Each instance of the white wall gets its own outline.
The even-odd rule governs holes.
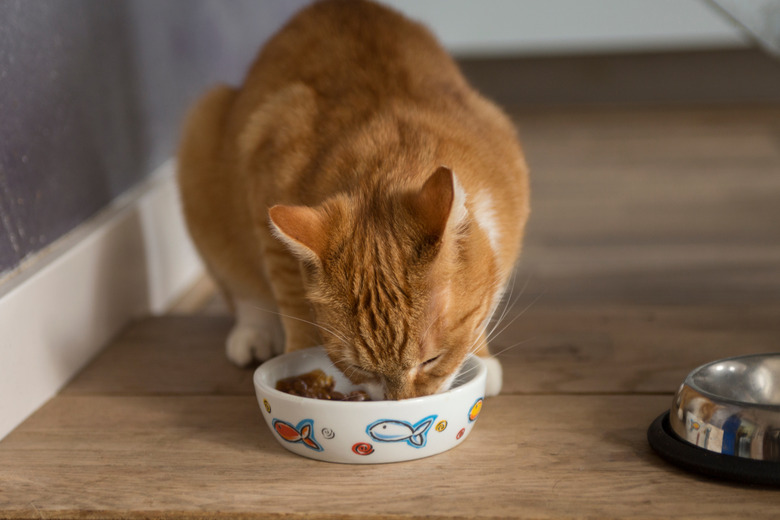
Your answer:
[[[203,274],[203,267],[186,234],[174,179],[174,162],[169,160],[151,177],[116,200],[95,217],[89,220],[36,256],[16,276],[0,286],[0,439],[51,397],[119,332],[132,319],[151,313],[162,313]]]
[[[780,0],[711,0],[752,33],[760,44],[768,51],[780,56]]]
[[[491,55],[532,55],[678,50],[743,47],[750,44],[740,28],[705,0],[382,0],[385,4],[395,7],[414,19],[421,21],[433,30],[451,52],[460,56]]]

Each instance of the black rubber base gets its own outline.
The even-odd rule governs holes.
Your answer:
[[[669,422],[669,412],[667,411],[656,419],[648,428],[647,437],[650,445],[662,458],[686,470],[700,473],[711,477],[740,482],[746,484],[769,486],[780,486],[780,462],[755,460],[735,456],[716,453],[690,444],[680,439],[671,429]]]

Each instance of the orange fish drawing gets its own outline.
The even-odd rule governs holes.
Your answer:
[[[295,427],[284,421],[273,419],[273,428],[283,440],[293,443],[300,442],[307,446],[307,447],[316,451],[323,451],[323,449],[316,441],[313,434],[313,421],[310,419],[301,420]]]

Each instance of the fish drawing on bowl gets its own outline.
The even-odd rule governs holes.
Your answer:
[[[424,418],[413,425],[405,421],[395,420],[383,420],[377,421],[368,426],[367,432],[374,440],[382,442],[401,442],[405,441],[411,446],[419,448],[424,447],[427,441],[427,433],[437,416],[433,415]]]
[[[274,438],[286,449],[301,456],[324,461],[355,464],[398,462],[431,456],[448,450],[462,443],[471,431],[481,410],[485,392],[487,370],[483,361],[475,356],[468,356],[453,386],[446,392],[396,401],[344,401],[316,399],[289,394],[276,389],[276,384],[279,380],[318,369],[325,371],[334,380],[336,390],[345,394],[359,390],[333,366],[322,347],[315,347],[278,356],[260,365],[254,373],[254,383],[260,410]]]

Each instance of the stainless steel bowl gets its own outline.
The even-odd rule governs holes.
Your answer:
[[[780,461],[780,353],[736,357],[717,361],[698,367],[688,375],[676,394],[670,411],[669,422],[671,428],[679,438],[689,443],[713,452],[756,460]]]

